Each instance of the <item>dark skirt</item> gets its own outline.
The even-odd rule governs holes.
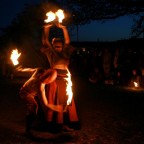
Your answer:
[[[49,103],[51,104],[58,105],[62,105],[64,108],[67,104],[67,98],[68,98],[66,94],[66,80],[64,78],[68,77],[67,76],[68,71],[66,70],[62,70],[56,69],[58,74],[57,79],[53,82],[50,84],[46,86],[46,95]],[[67,111],[63,113],[55,112],[49,109],[46,113],[46,120],[49,122],[55,122],[59,124],[63,124],[65,120],[65,116],[63,115],[67,115],[67,120],[70,122],[77,122],[79,121],[77,112],[76,107],[74,100],[74,98],[73,96],[71,104],[67,106]]]

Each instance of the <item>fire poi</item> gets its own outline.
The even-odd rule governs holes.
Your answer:
[[[58,22],[61,23],[62,23],[62,21],[64,18],[65,17],[64,14],[63,10],[59,9],[59,11],[58,9],[56,13],[55,11],[55,13],[51,11],[46,13],[47,19],[43,21],[46,23],[52,22],[53,21],[57,18],[58,18]]]
[[[139,87],[138,83],[136,82],[132,82],[134,83],[134,87]]]
[[[12,52],[10,58],[14,66],[18,65],[19,63],[18,58],[20,57],[21,53],[18,52],[18,49],[16,49],[12,50]]]
[[[46,13],[46,16],[49,17],[45,20],[43,20],[47,23],[51,22],[51,21],[55,20],[55,16],[56,18],[55,14],[56,13],[54,13],[50,11],[51,12]]]
[[[66,93],[68,96],[67,105],[70,105],[71,101],[73,96],[72,87],[71,75],[69,71],[68,70],[67,78],[64,79],[67,81]]]

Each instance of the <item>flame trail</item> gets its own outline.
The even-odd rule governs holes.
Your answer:
[[[68,77],[64,78],[67,82],[66,91],[67,97],[68,95],[67,105],[71,105],[70,104],[72,100],[73,94],[72,90],[72,86],[71,75],[69,71],[67,70],[68,71],[67,76]]]

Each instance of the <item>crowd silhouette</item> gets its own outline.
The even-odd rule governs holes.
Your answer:
[[[88,48],[90,49],[82,48],[78,48],[72,56],[71,59],[70,68],[73,75],[82,76],[88,78],[89,82],[96,84],[101,84],[99,83],[106,84],[111,84],[116,85],[129,86],[133,84],[133,82],[137,82],[142,88],[143,84],[144,66],[143,62],[144,58],[144,50],[142,49],[118,47],[116,48],[104,47],[106,48],[94,48],[96,49]]]
[[[112,47],[108,46],[100,47],[86,47],[88,46],[83,47],[75,46],[75,50],[71,56],[70,59],[69,65],[69,69],[73,76],[86,77],[89,81],[90,82],[96,84],[109,84],[127,86],[132,85],[134,81],[139,83],[139,86],[144,87],[144,83],[143,79],[144,75],[144,62],[143,64],[144,58],[144,49],[142,48],[131,47],[123,46]],[[5,65],[4,69],[2,65],[2,74],[6,77],[10,77],[13,69],[11,64],[9,65]]]

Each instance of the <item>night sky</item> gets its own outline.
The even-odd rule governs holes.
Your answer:
[[[94,21],[89,24],[81,26],[79,26],[78,36],[78,40],[81,41],[113,41],[122,39],[126,39],[131,37],[131,28],[133,24],[132,17],[124,16],[125,17],[116,18],[118,19],[109,20],[103,23],[99,21],[100,22]],[[0,5],[0,19],[1,19],[0,23],[0,27],[4,27],[9,25],[11,22],[16,16],[19,13],[23,10],[24,6],[24,4],[33,4],[38,3],[41,1],[39,0],[3,0]],[[77,40],[77,35],[76,28],[73,32],[73,35],[71,35],[71,40],[73,41]]]

